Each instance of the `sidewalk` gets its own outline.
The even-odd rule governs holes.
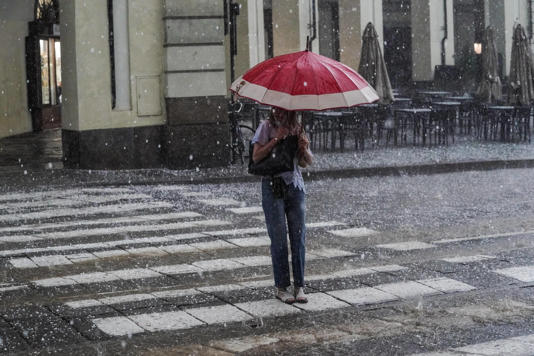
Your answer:
[[[401,147],[366,147],[366,151],[330,152],[315,152],[315,164],[303,172],[306,180],[333,178],[414,174],[433,174],[460,171],[534,167],[534,144],[520,143],[478,142],[471,138],[459,137],[455,143],[448,146],[420,147],[407,146]],[[43,162],[39,165],[0,167],[0,189],[7,189],[11,186],[36,185],[55,185],[73,184],[85,185],[172,184],[196,184],[255,181],[259,178],[247,174],[246,165],[238,164],[222,168],[209,168],[190,170],[151,169],[143,170],[100,171],[63,169],[61,162]]]

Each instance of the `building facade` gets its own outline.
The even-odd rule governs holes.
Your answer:
[[[393,87],[438,87],[455,84],[458,91],[472,90],[476,84],[478,56],[475,51],[486,25],[495,29],[502,76],[506,78],[509,68],[513,26],[519,22],[526,28],[532,42],[533,0],[134,0],[0,0],[0,41],[5,45],[0,54],[0,138],[55,127],[61,127],[65,167],[92,169],[166,167],[183,168],[222,166],[229,164],[229,129],[227,105],[231,80],[266,58],[304,49],[307,36],[311,37],[313,51],[338,60],[354,68],[358,67],[363,31],[368,22],[373,22],[381,41]]]

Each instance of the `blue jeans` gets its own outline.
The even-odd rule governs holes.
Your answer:
[[[292,184],[285,185],[286,191],[284,198],[277,199],[273,194],[272,184],[270,179],[264,178],[262,181],[262,206],[264,211],[267,228],[271,243],[271,250],[274,278],[276,287],[283,288],[290,286],[290,275],[288,259],[288,253],[287,236],[289,231],[289,238],[291,250],[293,278],[295,287],[304,287],[305,249],[305,238],[306,234],[305,221],[305,193]]]

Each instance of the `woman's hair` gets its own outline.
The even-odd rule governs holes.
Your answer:
[[[278,108],[272,108],[269,116],[269,120],[274,127],[282,126],[287,128],[291,132],[300,131],[300,125],[299,121],[297,117],[297,111],[290,111]]]

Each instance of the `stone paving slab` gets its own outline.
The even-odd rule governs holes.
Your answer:
[[[252,316],[231,305],[221,305],[217,306],[212,306],[199,308],[185,309],[186,312],[196,318],[208,324],[218,324],[244,321],[252,319]]]

